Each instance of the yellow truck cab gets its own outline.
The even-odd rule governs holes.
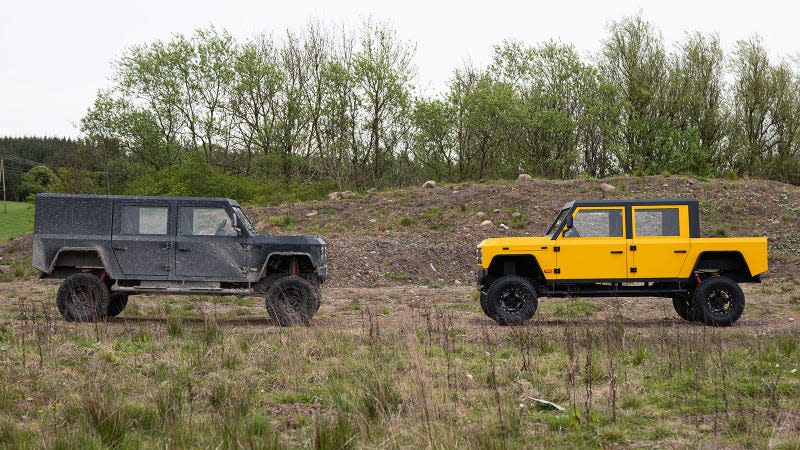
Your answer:
[[[697,199],[671,199],[666,200],[577,200],[566,203],[544,236],[493,238],[482,241],[477,248],[477,276],[481,306],[486,315],[503,325],[524,323],[535,314],[539,297],[658,297],[671,298],[676,311],[682,318],[715,326],[731,326],[744,311],[744,295],[738,283],[757,282],[768,267],[766,237],[730,238],[704,238],[700,236],[700,213]]]

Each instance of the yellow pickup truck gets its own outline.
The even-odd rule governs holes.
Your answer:
[[[503,325],[521,324],[530,319],[538,308],[538,297],[670,297],[679,316],[688,321],[700,321],[713,326],[731,326],[744,312],[745,297],[738,283],[760,282],[760,277],[768,268],[767,237],[728,238],[704,238],[700,236],[700,212],[698,202],[692,199],[664,200],[613,200],[573,201],[566,203],[544,236],[493,238],[482,241],[477,248],[477,276],[481,307],[486,315]]]

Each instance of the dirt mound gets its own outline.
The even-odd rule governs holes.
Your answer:
[[[29,256],[30,254],[32,242],[32,234],[28,234],[0,244],[0,257],[5,258],[13,258],[19,256]]]
[[[475,245],[486,237],[537,235],[544,232],[564,203],[573,199],[654,198],[697,198],[702,210],[701,227],[704,236],[765,236],[769,237],[770,269],[766,277],[791,278],[800,270],[800,188],[778,182],[759,180],[701,180],[684,177],[649,176],[616,178],[600,180],[544,180],[449,184],[424,189],[419,187],[354,195],[350,197],[283,205],[275,207],[250,207],[246,208],[262,232],[278,234],[312,234],[321,236],[329,244],[328,259],[331,286],[362,287],[408,285],[444,285],[473,283]],[[0,245],[0,256],[13,258],[29,255],[31,240],[29,235]],[[491,220],[492,226],[480,226],[486,220]]]
[[[473,282],[475,245],[486,237],[537,235],[545,231],[562,205],[573,199],[654,198],[695,198],[700,201],[702,213],[701,224],[703,236],[768,236],[770,244],[770,269],[768,277],[793,277],[800,267],[800,187],[776,182],[759,180],[701,180],[684,177],[649,176],[616,178],[601,180],[537,180],[522,182],[472,183],[441,185],[431,189],[413,188],[380,192],[344,199],[292,204],[269,208],[247,208],[266,232],[280,234],[304,233],[321,235],[329,244],[328,261],[333,286],[381,286],[403,284],[464,284]],[[483,220],[492,220],[492,226],[480,227]],[[603,182],[613,186],[611,191],[601,189]]]

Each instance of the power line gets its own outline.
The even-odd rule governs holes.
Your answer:
[[[14,162],[25,165],[32,166],[44,165],[43,163],[30,160],[13,155],[0,154],[0,158],[2,158],[10,162]]]

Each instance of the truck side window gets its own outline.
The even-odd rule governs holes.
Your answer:
[[[153,207],[123,206],[122,211],[122,235],[166,235],[168,228],[168,207]]]
[[[236,231],[233,227],[233,222],[227,211],[223,208],[203,207],[181,207],[179,217],[179,234],[189,236],[233,236],[237,235]]]
[[[566,233],[565,237],[623,237],[623,228],[622,213],[621,209],[608,209],[606,210],[579,210],[573,218],[573,228]]]
[[[680,236],[679,217],[679,210],[676,208],[649,208],[647,209],[635,209],[635,232],[637,237],[658,236]]]

